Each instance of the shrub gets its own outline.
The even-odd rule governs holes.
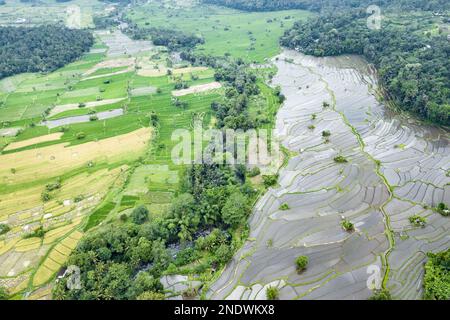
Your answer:
[[[310,125],[309,124],[308,129],[313,130],[316,128],[315,125]]]
[[[143,293],[137,297],[137,300],[163,300],[165,299],[165,295],[161,293],[157,292],[148,291]]]
[[[409,219],[410,223],[416,227],[425,227],[426,223],[426,218],[422,217],[419,215],[412,215],[414,216],[410,216]]]
[[[290,209],[289,205],[287,203],[283,203],[280,207],[280,210],[284,210],[282,211],[289,210]]]
[[[252,169],[248,171],[247,176],[250,177],[255,177],[261,174],[260,168],[259,167],[256,167],[252,168]]]
[[[328,102],[324,101],[322,104],[323,108],[327,108],[331,106],[330,105]]]
[[[133,223],[137,224],[141,224],[145,223],[148,219],[149,215],[149,213],[148,209],[144,206],[138,206],[140,207],[135,208],[131,214],[131,216]]]
[[[9,226],[5,224],[0,224],[0,235],[2,235],[7,233],[11,230]]]
[[[233,256],[234,252],[233,248],[228,245],[224,244],[223,244],[219,246],[215,252],[215,258],[214,260],[221,265],[223,265],[229,262]]]
[[[76,134],[76,138],[79,140],[81,140],[85,138],[86,136],[87,135],[83,132],[80,132]]]
[[[26,235],[25,234],[25,238],[42,238],[44,237],[46,232],[43,227],[44,226],[40,226],[32,232]]]
[[[296,267],[298,272],[301,272],[305,270],[306,269],[309,262],[309,258],[306,256],[298,256],[295,261]]]
[[[266,296],[267,300],[278,300],[279,298],[279,289],[277,287],[269,286],[266,290]]]
[[[368,299],[370,300],[392,300],[392,299],[391,295],[389,291],[385,289],[380,289],[382,290],[375,290],[374,294]]]
[[[442,215],[447,217],[448,216],[450,215],[450,211],[447,205],[443,203],[439,203],[437,207],[436,206],[436,211]]]
[[[271,187],[276,185],[278,181],[278,174],[276,175],[265,175],[262,177],[263,179],[264,186],[267,188]]]
[[[86,105],[85,103],[79,103],[78,106],[79,108],[83,108],[87,106]]]
[[[322,135],[323,137],[327,137],[331,136],[331,132],[328,130],[324,130],[323,132],[322,130]]]
[[[347,219],[344,219],[341,223],[341,225],[344,229],[346,231],[351,232],[349,231],[354,231],[354,224]]]
[[[338,163],[347,163],[348,161],[344,156],[340,155],[338,157],[337,155],[334,159],[335,162]]]
[[[89,118],[90,121],[95,121],[99,120],[97,115],[91,115]]]

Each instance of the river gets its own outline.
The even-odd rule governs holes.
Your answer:
[[[423,264],[426,260],[426,252],[442,251],[450,246],[450,220],[429,209],[441,202],[450,203],[450,158],[449,133],[442,129],[421,124],[405,116],[391,111],[375,98],[377,83],[375,71],[361,58],[354,56],[316,58],[286,50],[272,61],[279,69],[271,84],[280,86],[287,99],[277,114],[276,133],[282,144],[296,154],[280,172],[279,186],[270,190],[259,200],[249,221],[251,231],[249,238],[207,293],[210,299],[265,299],[265,287],[278,286],[281,299],[366,299],[373,294],[368,285],[384,284],[397,299],[419,299],[422,295]],[[309,258],[308,268],[300,274],[295,269],[295,258],[306,254]],[[408,218],[416,214],[427,218],[427,224],[424,228],[412,226]],[[355,231],[348,233],[340,225],[344,218],[355,224]],[[333,159],[342,155],[348,162],[339,164]],[[330,131],[329,139],[322,136],[322,131]],[[288,204],[289,210],[279,210],[282,204]]]

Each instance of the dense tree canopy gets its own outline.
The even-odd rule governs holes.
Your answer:
[[[372,30],[367,27],[367,14],[363,11],[356,10],[349,13],[324,15],[306,23],[298,23],[282,37],[281,44],[308,54],[318,56],[328,56],[344,54],[359,54],[363,55],[376,66],[379,72],[379,77],[390,98],[401,108],[418,114],[423,117],[442,124],[450,125],[450,43],[445,35],[438,35],[434,37],[428,37],[412,26],[407,30],[400,30],[394,25],[385,25],[379,30]]]
[[[83,30],[73,30],[62,26],[48,25],[50,26],[26,27],[0,27],[0,79],[6,77],[17,74],[27,72],[49,72],[61,67],[68,63],[72,62],[78,58],[92,46],[94,40],[92,35],[89,31]]]

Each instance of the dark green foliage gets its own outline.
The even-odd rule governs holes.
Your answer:
[[[109,16],[94,16],[93,19],[94,24],[97,29],[107,29],[113,27],[115,27],[119,25],[119,21],[116,16],[112,15],[107,15]]]
[[[163,46],[167,47],[171,50],[177,50],[190,48],[194,48],[198,44],[204,44],[204,39],[196,35],[192,34],[188,34],[178,30],[163,28],[143,28],[138,26],[134,23],[130,21],[127,21],[129,25],[125,32],[126,33],[136,40],[145,39],[152,40],[153,43],[158,46]]]
[[[2,235],[7,233],[12,229],[6,224],[0,224],[0,235]]]
[[[211,106],[217,118],[217,127],[222,128],[241,129],[245,130],[250,129],[255,127],[255,121],[249,116],[248,111],[249,97],[259,94],[259,89],[256,83],[257,77],[241,59],[234,59],[228,56],[220,57],[214,57],[195,53],[188,50],[181,53],[181,57],[185,60],[189,61],[195,65],[208,66],[215,69],[215,80],[226,84],[226,99],[213,102]]]
[[[154,292],[150,291],[146,291],[137,297],[137,300],[163,300],[165,299],[165,295],[162,293]]]
[[[290,209],[289,205],[287,203],[283,203],[280,207],[280,211],[281,210],[285,211]]]
[[[334,159],[335,162],[338,163],[347,163],[348,161],[344,156],[340,155],[338,157],[337,155]]]
[[[446,35],[438,35],[430,39],[423,35],[419,26],[409,26],[403,29],[394,24],[383,25],[382,30],[371,30],[366,26],[368,14],[364,10],[351,10],[341,14],[337,13],[327,14],[305,23],[296,23],[292,29],[287,31],[281,40],[281,44],[288,47],[297,49],[307,54],[318,56],[331,56],[343,54],[358,54],[363,55],[378,68],[380,81],[382,85],[387,91],[388,98],[402,109],[416,113],[424,118],[446,125],[450,125],[450,78],[448,72],[450,70],[449,43]]]
[[[96,226],[107,217],[108,214],[114,209],[115,205],[115,203],[109,202],[97,209],[90,215],[87,223],[84,229],[86,231]]]
[[[8,294],[7,289],[1,286],[0,287],[0,300],[7,300],[9,295]]]
[[[43,202],[47,202],[51,200],[51,196],[49,192],[47,191],[43,191],[41,194],[41,199]]]
[[[409,220],[411,224],[417,227],[425,227],[426,225],[426,218],[422,217],[418,215],[414,215],[410,217],[409,216]]]
[[[46,185],[46,191],[50,192],[56,190],[60,189],[61,187],[61,183],[59,179],[58,181],[50,183]]]
[[[425,266],[424,287],[424,299],[433,300],[450,300],[450,250],[448,250],[443,252],[435,254],[431,253],[428,253],[428,257],[429,259]]]
[[[439,203],[437,207],[436,206],[436,211],[442,215],[444,216],[448,216],[450,215],[450,211],[448,207],[445,203]]]
[[[392,299],[391,295],[389,291],[385,289],[380,289],[382,290],[375,290],[374,294],[367,300],[392,300]]]
[[[306,256],[299,256],[295,261],[297,271],[300,272],[304,271],[307,267],[309,262],[309,258]]]
[[[17,74],[27,72],[51,72],[77,59],[92,46],[94,40],[92,35],[89,31],[71,29],[61,26],[50,26],[26,27],[0,27],[0,79],[6,77]]]
[[[250,177],[255,177],[261,174],[261,171],[259,167],[256,167],[252,168],[249,172],[248,170],[247,176]]]
[[[144,206],[140,206],[136,208],[135,208],[131,214],[131,216],[133,223],[138,224],[142,224],[148,221],[149,216],[149,212],[147,208]]]
[[[324,130],[326,131],[322,131],[322,136],[325,137],[330,137],[331,136],[331,132],[328,130]]]
[[[44,226],[40,226],[32,232],[30,233],[25,235],[24,238],[43,238],[45,236],[46,230],[42,227]]]

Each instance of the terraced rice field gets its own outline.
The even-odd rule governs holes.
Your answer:
[[[296,154],[280,172],[279,186],[270,190],[259,201],[250,220],[251,231],[249,240],[226,268],[220,278],[209,288],[208,297],[214,299],[265,299],[265,288],[271,285],[280,288],[280,299],[365,299],[373,293],[367,287],[368,265],[380,267],[383,282],[396,298],[416,299],[421,297],[423,265],[426,260],[426,252],[442,251],[450,246],[449,219],[429,209],[441,202],[450,203],[450,177],[446,176],[450,166],[449,133],[443,130],[414,123],[390,112],[374,98],[377,84],[375,75],[368,65],[358,57],[318,58],[308,57],[292,51],[285,51],[272,62],[279,68],[272,85],[280,85],[287,99],[277,116],[276,134],[287,149]],[[295,258],[301,255],[308,255],[310,260],[307,270],[299,274],[295,268]],[[415,214],[428,218],[426,227],[413,227],[407,218]],[[344,231],[340,224],[344,217],[355,224],[355,232]],[[333,159],[341,154],[348,162],[338,163]],[[322,131],[329,131],[330,137],[323,137]],[[288,204],[288,210],[281,210],[282,204]]]
[[[103,11],[105,6],[102,2],[95,0],[76,0],[69,3],[67,1],[63,2],[48,0],[43,0],[39,1],[39,6],[36,6],[34,2],[29,1],[11,0],[7,0],[5,5],[0,6],[0,25],[15,26],[25,26],[46,24],[53,23],[62,23],[71,28],[93,27],[93,13]]]
[[[94,48],[79,60],[49,74],[27,74],[11,77],[0,81],[0,99],[3,103],[0,112],[0,223],[8,225],[12,230],[0,236],[0,286],[6,287],[16,298],[47,299],[51,297],[52,282],[81,237],[88,231],[130,210],[137,205],[145,204],[155,216],[165,211],[172,200],[178,184],[180,167],[172,165],[170,158],[172,147],[176,142],[171,140],[172,131],[179,128],[189,128],[196,117],[202,117],[206,125],[211,122],[211,102],[221,98],[222,91],[214,81],[214,70],[207,68],[197,68],[186,64],[170,68],[175,76],[168,76],[166,62],[168,55],[165,49],[156,47],[149,42],[134,41],[119,32],[98,32]],[[177,108],[172,102],[175,78],[181,78],[193,88],[216,86],[214,90],[188,92],[178,98],[189,103],[186,109]],[[136,65],[145,66],[161,65],[162,74],[141,75]],[[59,188],[48,192],[50,199],[44,200],[47,186],[59,182]],[[158,125],[151,124],[150,117],[155,112],[158,118]],[[40,228],[46,231],[44,235],[33,234]],[[152,59],[156,55],[160,58]]]

